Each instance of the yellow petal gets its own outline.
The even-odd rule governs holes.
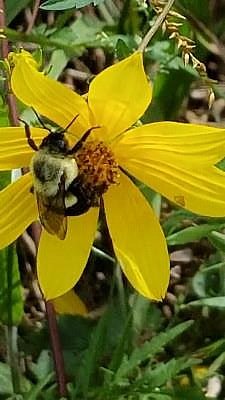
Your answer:
[[[34,152],[28,144],[26,139],[24,127],[7,127],[5,128],[0,128],[0,170],[9,170],[26,166],[29,166],[31,158]],[[42,140],[46,135],[46,130],[37,128],[30,128],[32,137],[38,146]]]
[[[62,241],[44,231],[41,236],[38,254],[38,278],[43,294],[47,300],[53,299],[64,294],[72,288],[78,281],[86,265],[96,231],[98,214],[98,208],[93,208],[87,213],[78,217],[68,217],[68,230],[65,240]]]
[[[9,244],[17,239],[31,223],[37,219],[37,210],[36,205],[33,194],[32,195],[30,191],[32,184],[31,174],[26,174],[0,192],[0,248],[3,248]]]
[[[159,223],[150,206],[135,185],[122,173],[120,179],[120,184],[112,187],[104,196],[104,202],[107,222],[110,234],[112,238],[114,250],[126,276],[136,290],[145,296],[151,299],[160,300],[165,296],[165,292],[167,288],[169,279],[169,260],[165,238]]]
[[[81,96],[74,92],[64,85],[58,82],[38,71],[34,60],[28,52],[24,51],[17,54],[14,53],[13,58],[14,67],[12,73],[11,81],[12,89],[17,98],[29,107],[33,107],[37,112],[64,128],[70,123],[76,114],[79,114],[79,116],[69,130],[72,134],[79,135],[83,132],[86,131],[89,125],[89,113],[87,104]]]
[[[188,125],[169,123],[158,123],[145,126],[129,132],[114,146],[114,150],[121,166],[140,180],[175,203],[196,213],[208,216],[225,216],[225,173],[212,165],[213,163],[218,161],[224,153],[224,139],[222,138],[223,130],[191,125],[188,133]],[[160,129],[168,126],[169,135],[164,137]],[[175,133],[179,128],[181,138],[178,137],[179,133]],[[174,133],[172,134],[172,128],[174,127]],[[193,133],[196,127],[196,134]]]
[[[59,314],[80,315],[87,315],[88,311],[85,305],[78,295],[73,291],[75,290],[71,290],[66,293],[65,294],[54,299],[52,301],[54,305],[55,311]]]
[[[88,102],[95,119],[95,124],[106,128],[105,139],[110,140],[117,135],[124,131],[136,122],[142,116],[150,102],[152,93],[151,88],[144,71],[141,53],[137,52],[129,57],[108,68],[102,72],[91,82],[88,97]]]
[[[199,125],[170,122],[157,122],[139,127],[131,130],[125,133],[115,146],[119,148],[119,153],[123,154],[125,148],[129,147],[129,151],[132,157],[150,158],[157,161],[161,159],[166,160],[174,164],[186,165],[195,169],[197,165],[210,165],[215,164],[225,156],[225,129],[221,129]]]

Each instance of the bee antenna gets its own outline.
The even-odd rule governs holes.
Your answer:
[[[38,114],[34,108],[32,106],[32,110],[37,118],[42,127],[48,131],[51,132],[51,129],[46,126],[43,121]]]
[[[79,114],[78,114],[76,115],[75,115],[71,121],[69,123],[64,129],[58,131],[57,133],[61,133],[62,134],[66,132],[72,125],[79,116]]]

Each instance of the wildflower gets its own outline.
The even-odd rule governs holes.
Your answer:
[[[76,114],[80,114],[69,130],[68,136],[76,142],[88,128],[95,126],[100,127],[92,131],[83,148],[75,155],[79,169],[83,175],[89,189],[94,188],[103,200],[107,222],[115,253],[125,274],[135,289],[148,298],[159,300],[164,296],[168,284],[169,274],[169,260],[165,238],[159,223],[149,204],[129,177],[131,175],[148,185],[175,203],[194,212],[209,216],[225,216],[225,174],[214,165],[223,158],[225,151],[225,133],[223,129],[171,122],[162,122],[131,128],[144,112],[151,101],[151,88],[144,72],[141,53],[136,53],[103,71],[91,82],[87,99],[83,98],[62,84],[51,79],[38,70],[35,61],[29,53],[23,51],[13,55],[13,68],[11,80],[12,89],[16,96],[25,104],[63,128],[69,124]],[[59,296],[68,291],[79,279],[86,264],[96,231],[99,207],[91,207],[89,211],[81,216],[69,217],[66,239],[62,241],[44,231],[41,236],[37,261],[38,276],[40,285],[45,297],[49,299]],[[0,248],[5,246],[16,239],[30,223],[38,218],[35,196],[31,193],[32,175],[28,173],[2,191],[0,195]],[[23,127],[0,128],[0,170],[8,170],[29,165],[34,152],[27,143]],[[31,128],[32,137],[38,145],[46,135],[46,129]]]

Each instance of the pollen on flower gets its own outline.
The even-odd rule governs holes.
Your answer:
[[[82,180],[82,185],[88,193],[89,196],[92,200],[92,205],[98,205],[99,201],[99,197],[107,191],[110,185],[117,184],[119,183],[119,173],[118,164],[115,159],[112,151],[101,141],[96,141],[92,140],[85,143],[79,151],[75,154],[75,158],[78,166],[79,174]]]

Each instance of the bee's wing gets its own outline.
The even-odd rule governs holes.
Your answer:
[[[39,193],[36,193],[37,202],[40,220],[41,223],[44,227],[50,234],[57,235],[59,239],[64,240],[66,235],[67,229],[67,219],[65,216],[65,184],[63,178],[60,183],[58,192],[57,192],[56,196],[52,197],[46,197]]]

